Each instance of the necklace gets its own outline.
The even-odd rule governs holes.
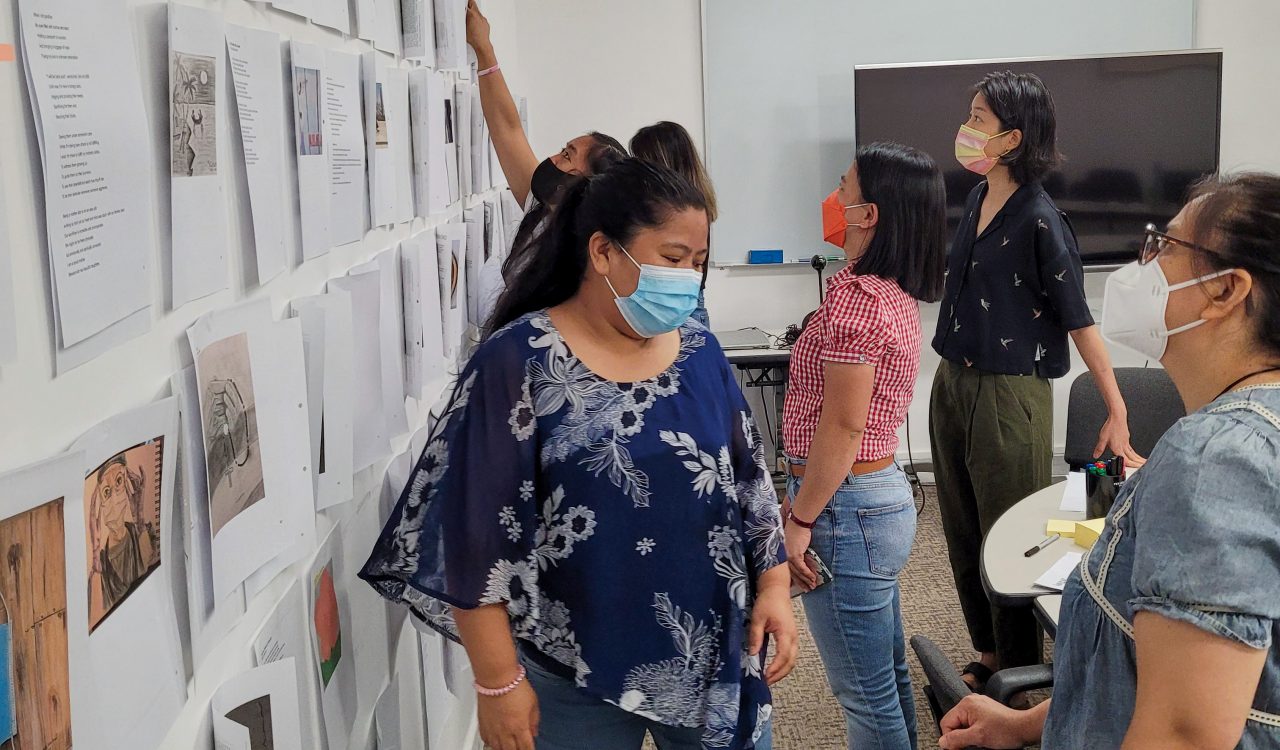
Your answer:
[[[1221,391],[1214,400],[1230,392],[1241,383],[1255,376],[1271,372],[1280,371],[1280,366],[1271,366],[1255,371],[1251,372],[1237,379]]]

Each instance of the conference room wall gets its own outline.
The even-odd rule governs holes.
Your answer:
[[[588,13],[574,0],[545,0],[516,6],[520,90],[538,103],[531,113],[531,135],[536,152],[549,154],[569,137],[596,128],[626,141],[638,127],[663,118],[682,122],[698,142],[703,143],[701,4],[692,0],[652,0],[642,4],[619,0],[597,0]],[[1280,29],[1280,5],[1270,0],[1197,0],[1195,46],[1224,49],[1221,163],[1225,169],[1255,168],[1280,172],[1280,145],[1272,133],[1280,117],[1280,102],[1268,94],[1280,74],[1280,59],[1274,55],[1276,29]],[[752,326],[781,331],[817,305],[816,274],[808,267],[755,269],[713,268],[708,281],[708,306],[714,329],[726,330]],[[926,347],[911,415],[911,444],[916,459],[928,458],[927,408],[929,388],[939,359]],[[1059,453],[1065,442],[1066,404],[1070,381],[1086,369],[1078,356],[1073,356],[1071,373],[1055,385],[1054,446]],[[1100,318],[1106,273],[1086,274],[1086,292],[1095,316]],[[1143,358],[1109,346],[1116,366],[1143,366]],[[937,318],[938,305],[922,306],[922,325],[930,338]],[[818,199],[814,197],[814,225],[819,226]],[[1132,128],[1132,123],[1114,123],[1116,127]],[[733,216],[722,216],[720,222],[733,222]],[[898,455],[906,457],[906,440]]]

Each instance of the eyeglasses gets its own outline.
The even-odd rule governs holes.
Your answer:
[[[1145,265],[1154,260],[1172,244],[1180,245],[1195,250],[1212,254],[1213,251],[1203,246],[1184,240],[1173,237],[1156,229],[1155,225],[1148,223],[1144,230],[1144,240],[1138,261],[1140,265]]]

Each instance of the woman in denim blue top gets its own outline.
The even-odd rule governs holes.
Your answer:
[[[1016,711],[979,696],[969,696],[944,718],[941,748],[1016,747],[1039,740],[1044,748],[1280,748],[1280,448],[1280,176],[1251,174],[1204,181],[1164,234],[1149,227],[1141,261],[1116,272],[1108,282],[1102,325],[1109,338],[1162,361],[1191,413],[1161,438],[1146,466],[1127,481],[1108,516],[1105,531],[1070,578],[1064,591],[1056,646],[1053,700],[1026,711]]]

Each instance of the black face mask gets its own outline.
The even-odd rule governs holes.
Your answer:
[[[539,163],[532,176],[530,189],[536,200],[543,205],[553,205],[557,202],[562,191],[579,178],[561,170],[548,158]]]

